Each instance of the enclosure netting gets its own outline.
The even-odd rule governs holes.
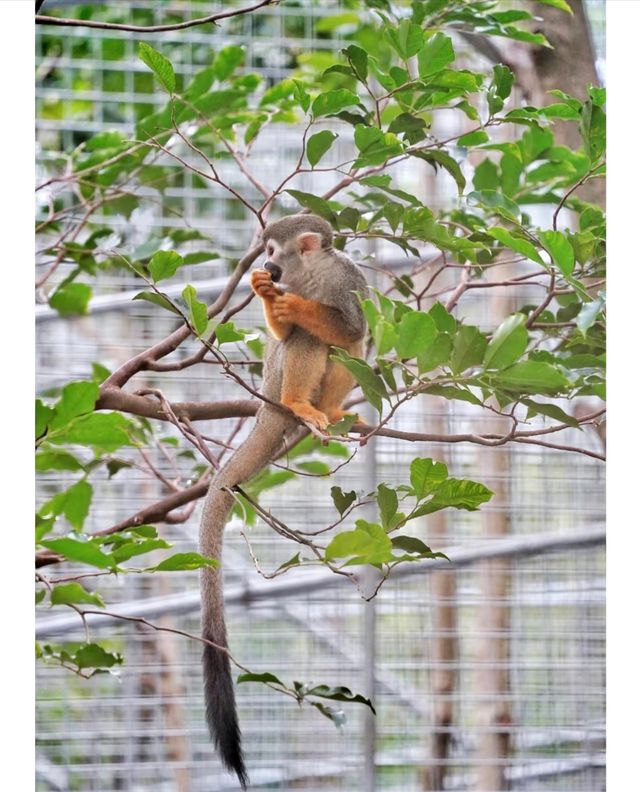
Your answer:
[[[251,671],[271,671],[284,680],[345,685],[362,692],[375,672],[375,751],[364,707],[345,705],[347,721],[341,731],[319,714],[256,684],[240,684],[236,692],[253,789],[362,790],[366,764],[375,761],[377,788],[397,791],[425,789],[424,767],[434,767],[433,740],[438,704],[451,703],[444,789],[472,789],[481,767],[503,763],[508,785],[517,790],[604,790],[604,467],[595,459],[520,444],[493,450],[465,444],[419,446],[378,437],[367,461],[361,453],[331,479],[302,477],[270,492],[263,500],[285,523],[313,530],[336,519],[328,488],[366,489],[367,476],[396,484],[407,480],[410,461],[416,454],[446,461],[452,474],[481,481],[502,494],[474,513],[454,512],[439,521],[437,548],[465,561],[455,572],[425,566],[391,578],[368,607],[353,586],[336,577],[298,574],[294,591],[287,575],[270,583],[259,577],[236,518],[226,529],[225,562],[231,651]],[[210,745],[203,716],[199,644],[181,637],[104,619],[90,628],[127,658],[118,676],[104,675],[85,681],[62,669],[38,666],[36,787],[40,790],[236,790],[234,780],[222,771]],[[137,118],[165,101],[137,54],[137,37],[106,31],[39,27],[37,33],[37,133],[40,182],[58,151],[73,149],[97,131],[116,129],[130,135]],[[37,391],[45,394],[68,379],[88,377],[94,360],[111,369],[176,328],[175,318],[154,306],[130,299],[140,288],[124,270],[100,272],[93,311],[86,317],[62,320],[43,306],[38,310]],[[214,31],[196,28],[144,38],[171,58],[177,72],[188,76],[209,63],[212,51],[232,42],[246,47],[245,71],[256,71],[271,85],[305,66],[305,52],[340,50],[340,27],[328,38],[317,21],[345,10],[339,3],[290,3],[227,21]],[[171,283],[193,282],[201,296],[214,293],[230,258],[242,254],[254,230],[242,206],[177,167],[178,177],[162,195],[150,188],[130,219],[116,213],[102,218],[131,245],[142,244],[186,223],[212,237],[211,245],[223,258],[182,270]],[[131,607],[160,625],[198,633],[197,573],[172,573],[148,579],[130,575],[101,585],[112,611]],[[131,468],[108,480],[106,472],[96,474],[94,503],[85,530],[106,528],[159,497],[159,486]],[[395,419],[395,428],[463,432],[492,431],[470,405],[423,396],[408,403]],[[135,387],[160,388],[170,400],[244,398],[214,365],[200,365],[175,374],[143,373]],[[300,128],[277,124],[260,138],[251,155],[252,167],[270,185],[286,174],[299,154]],[[147,24],[208,13],[224,3],[117,1],[109,3],[109,18]],[[393,171],[398,184],[436,209],[454,199],[451,181],[422,165]],[[262,569],[274,570],[296,551],[259,522],[248,530],[252,549]],[[488,327],[525,294],[488,299],[470,290],[457,308],[458,314]],[[179,552],[195,549],[199,512],[184,524],[160,526]],[[502,693],[492,694],[482,683],[497,642],[506,681]],[[351,246],[347,250],[358,260],[375,253],[377,263],[405,267],[394,248]],[[81,621],[69,619],[41,640],[82,641]],[[329,174],[302,174],[294,186],[317,194],[331,185]],[[488,724],[482,710],[495,694],[504,698],[505,722]],[[41,480],[39,502],[73,479],[58,471]],[[488,754],[486,737],[508,737],[509,750],[503,757]],[[447,138],[467,131],[451,113],[436,132]],[[242,328],[264,324],[253,302],[237,319]],[[449,605],[455,610],[454,629],[442,627],[433,614]],[[489,584],[494,574],[508,581],[506,595],[492,596]],[[226,435],[234,421],[201,426],[203,434]],[[227,162],[226,177],[245,192],[247,182]],[[451,637],[455,650],[443,661],[437,641]],[[587,430],[579,441],[596,450],[601,440]],[[446,598],[436,579],[456,575]],[[155,464],[170,476],[173,470],[153,449]],[[429,519],[416,528],[428,541],[433,529]],[[350,153],[338,144],[332,154],[338,162]],[[79,16],[80,8],[64,3],[65,16]],[[439,674],[454,671],[444,691]],[[46,194],[37,211],[42,218],[48,210]],[[298,205],[290,198],[281,207],[294,212]],[[168,425],[163,436],[179,437]],[[44,608],[39,624],[52,616]]]

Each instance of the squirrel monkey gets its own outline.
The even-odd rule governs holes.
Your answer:
[[[368,286],[360,270],[346,255],[332,247],[333,233],[330,224],[316,215],[302,214],[287,217],[267,225],[262,235],[268,257],[263,269],[251,274],[251,288],[262,300],[265,317],[270,333],[264,359],[263,393],[269,400],[289,407],[290,413],[266,402],[261,406],[251,433],[212,480],[204,505],[200,529],[200,553],[221,560],[224,525],[234,499],[229,490],[255,475],[272,460],[299,425],[296,417],[320,429],[343,418],[342,402],[355,383],[346,368],[328,359],[331,345],[345,348],[353,356],[362,356],[366,324],[356,293],[365,294]],[[227,647],[222,578],[220,569],[203,568],[201,572],[202,636],[220,649],[205,643],[203,654],[203,670],[207,721],[212,738],[227,769],[236,773],[244,790],[248,782],[242,749]]]

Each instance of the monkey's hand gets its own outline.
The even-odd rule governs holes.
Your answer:
[[[274,311],[275,300],[282,296],[283,292],[274,285],[271,277],[271,273],[265,270],[254,270],[251,274],[251,287],[254,292],[263,302],[263,309],[267,325],[273,336],[278,340],[283,341],[290,335],[292,328],[291,324],[280,320],[275,316]]]
[[[283,294],[282,291],[275,286],[272,281],[271,273],[265,270],[254,270],[251,274],[251,288],[257,296],[264,300],[273,300],[278,296]]]

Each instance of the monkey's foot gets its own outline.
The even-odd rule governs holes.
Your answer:
[[[327,415],[309,404],[304,402],[283,402],[283,404],[290,409],[293,413],[304,421],[310,424],[320,430],[325,430],[329,423]]]
[[[336,424],[344,418],[348,416],[355,416],[356,420],[355,422],[358,423],[358,422],[362,423],[360,416],[356,413],[334,408],[333,409],[329,408],[330,409],[326,409],[326,414],[330,424]]]

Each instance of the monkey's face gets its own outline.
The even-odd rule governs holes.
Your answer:
[[[278,240],[273,238],[265,239],[266,260],[263,266],[271,275],[273,282],[280,282],[295,291],[305,281],[305,272],[312,268],[315,255],[321,250],[322,244],[321,236],[314,232],[298,233],[293,239]]]

